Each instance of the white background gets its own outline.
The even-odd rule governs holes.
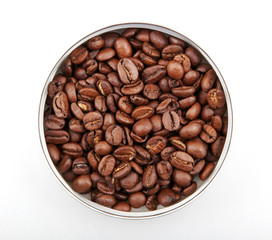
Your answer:
[[[0,10],[1,40],[0,49],[0,102],[1,106],[0,133],[1,164],[0,169],[0,239],[171,239],[272,239],[272,209],[271,176],[272,165],[271,90],[272,85],[271,72],[272,59],[271,14],[270,1],[150,1],[146,0],[122,1],[92,1],[1,1]],[[232,99],[234,114],[234,127],[231,147],[224,165],[216,179],[202,196],[186,207],[172,214],[155,219],[140,221],[115,219],[98,213],[80,204],[64,190],[51,173],[41,149],[38,134],[38,107],[41,93],[45,82],[52,68],[65,51],[81,38],[96,30],[110,25],[125,22],[144,22],[158,24],[175,30],[190,38],[208,53],[220,70],[225,79]]]

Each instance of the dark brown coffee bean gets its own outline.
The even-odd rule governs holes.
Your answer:
[[[201,63],[197,68],[196,70],[202,73],[205,73],[212,68],[208,63]]]
[[[73,69],[72,68],[72,63],[70,58],[68,58],[64,60],[62,64],[61,69],[64,75],[69,76],[73,75],[72,74]]]
[[[129,195],[128,199],[129,203],[131,206],[131,207],[135,208],[139,208],[145,205],[146,200],[146,196],[141,192],[135,192],[137,193],[133,193]]]
[[[164,78],[166,74],[166,70],[165,66],[159,65],[153,65],[155,66],[151,66],[144,69],[141,75],[141,79],[147,84],[151,83],[155,83],[159,81],[163,78]]]
[[[171,60],[167,65],[167,73],[169,77],[174,79],[177,80],[181,80],[184,74],[184,70],[181,64],[175,60]]]
[[[75,84],[72,82],[68,82],[65,86],[65,88],[64,89],[66,94],[69,101],[70,102],[76,102],[77,100],[77,96]]]
[[[83,120],[84,116],[84,114],[80,107],[79,108],[78,103],[74,103],[76,102],[72,103],[70,107],[71,111],[75,116],[77,119],[82,120]]]
[[[96,83],[97,88],[102,95],[107,96],[113,93],[113,89],[110,83],[106,80],[98,80]]]
[[[113,87],[120,87],[124,84],[120,81],[118,73],[114,72],[111,72],[107,74],[107,78],[110,83]]]
[[[134,107],[131,103],[128,96],[124,96],[120,98],[118,102],[118,106],[120,109],[122,111],[128,114],[132,114],[130,113],[132,112]]]
[[[117,104],[119,100],[120,97],[116,94],[111,94],[109,95],[108,95],[106,99],[106,103],[108,110],[109,110],[113,113],[116,113],[118,105]]]
[[[194,48],[195,47],[190,46],[185,49],[185,53],[190,59],[191,63],[193,67],[197,67],[201,62],[202,61],[202,57],[199,51]]]
[[[179,54],[175,56],[174,59],[175,60],[181,64],[182,64],[183,68],[185,73],[189,71],[191,68],[191,61],[189,57],[187,55],[183,54]]]
[[[107,111],[106,100],[104,96],[99,95],[99,96],[96,97],[94,101],[94,105],[97,110],[101,112],[105,112]]]
[[[105,179],[101,179],[97,181],[97,188],[101,193],[110,194],[114,194],[115,190],[115,188],[113,184],[109,181],[106,181]]]
[[[74,142],[79,143],[80,142],[82,137],[82,133],[78,133],[74,132],[69,129],[68,128],[68,133],[70,137],[70,142]]]
[[[84,68],[79,67],[75,69],[73,75],[77,80],[85,80],[88,76]]]
[[[137,106],[147,105],[148,101],[148,99],[140,95],[130,95],[129,98],[132,103]]]
[[[97,50],[101,49],[104,45],[104,39],[102,37],[98,36],[97,36],[95,37],[94,37],[89,40],[88,40],[87,44],[87,48],[91,50]]]
[[[200,138],[205,142],[208,143],[212,143],[216,140],[217,136],[217,133],[215,129],[211,126],[207,124],[205,124],[202,126],[203,130],[200,134]]]
[[[118,123],[119,122],[121,124],[128,126],[133,124],[134,122],[134,120],[127,114],[119,110],[116,113],[115,117]]]
[[[103,116],[98,112],[89,112],[84,116],[83,121],[85,128],[91,131],[94,130],[99,129],[103,124]]]
[[[153,58],[159,58],[160,56],[160,51],[157,50],[152,44],[148,42],[144,42],[142,45],[142,49],[144,53]]]
[[[147,141],[146,146],[146,148],[149,152],[151,154],[157,154],[161,152],[166,146],[167,143],[167,139],[161,136],[155,136],[151,138]]]
[[[158,86],[154,84],[150,83],[151,84],[146,84],[143,90],[143,95],[149,99],[153,99],[152,100],[156,99],[160,96],[161,92],[159,86]]]
[[[170,179],[170,178],[172,174],[173,169],[171,164],[167,161],[161,161],[157,163],[156,168],[158,174],[161,179],[165,180]]]
[[[201,86],[202,90],[207,92],[208,91],[212,88],[217,78],[217,76],[214,70],[212,69],[210,69],[210,70],[206,72],[203,78],[202,77]]]
[[[141,29],[136,33],[135,38],[136,39],[143,42],[149,42],[150,40],[149,36],[150,30],[146,29]]]
[[[213,171],[215,167],[215,164],[213,163],[208,163],[204,168],[200,174],[199,176],[202,181],[206,180],[210,175]]]
[[[107,155],[105,156],[101,159],[101,160],[98,165],[98,170],[99,174],[101,174],[103,176],[110,176],[114,169],[116,161],[114,157],[111,155]]]
[[[189,86],[187,85],[192,85],[199,79],[200,75],[200,73],[198,71],[194,70],[190,70],[186,73],[185,74],[182,81],[184,85]]]
[[[195,88],[191,86],[180,86],[182,87],[172,88],[171,90],[174,96],[182,98],[185,98],[190,96],[194,94],[195,90]]]
[[[138,70],[138,72],[142,72],[144,68],[144,66],[143,62],[139,61],[141,60],[135,57],[129,57],[129,58],[134,64]]]
[[[67,131],[63,130],[46,130],[45,133],[45,139],[47,143],[56,144],[63,144],[68,142],[69,140],[69,135]]]
[[[156,196],[157,195],[152,195],[147,198],[146,203],[145,205],[148,210],[153,211],[157,209],[158,202]]]
[[[107,32],[105,33],[101,36],[104,40],[104,46],[105,48],[109,47],[113,47],[114,41],[121,36],[119,35],[121,34],[114,32]]]
[[[113,177],[117,179],[119,179],[124,177],[128,175],[129,174],[131,170],[131,166],[129,162],[122,162],[121,164],[114,169],[113,173]]]
[[[161,115],[155,115],[150,118],[150,119],[152,126],[152,131],[155,132],[162,130],[162,119]]]
[[[124,85],[121,89],[122,94],[127,95],[134,95],[138,94],[143,90],[144,86],[143,82],[142,81],[138,81],[138,82],[132,84],[126,85]]]
[[[222,128],[223,122],[222,123],[222,118],[219,116],[212,116],[211,119],[211,126],[218,132],[220,132]]]
[[[157,63],[156,59],[153,58],[147,55],[140,50],[135,54],[132,56],[137,57],[139,57],[140,61],[144,63],[143,64],[147,65],[148,66],[155,65]]]
[[[105,48],[101,50],[100,50],[96,56],[96,59],[99,61],[105,61],[111,59],[113,56],[114,58],[115,53],[114,49],[110,48]]]
[[[221,136],[219,136],[215,142],[211,144],[211,151],[214,156],[219,157],[223,149],[225,141],[225,137]]]
[[[112,152],[113,148],[108,142],[104,141],[101,141],[96,144],[94,149],[97,154],[100,155],[107,155]]]
[[[191,123],[181,128],[179,132],[179,136],[182,138],[187,139],[192,139],[196,137],[201,131],[202,128],[201,124],[194,122],[196,123]]]
[[[143,188],[142,181],[138,182],[133,188],[129,189],[125,189],[126,192],[129,193],[133,193],[141,191]]]
[[[202,120],[207,121],[205,122],[209,122],[210,121],[212,116],[215,114],[213,109],[208,105],[206,105],[202,108],[200,116]]]
[[[77,65],[78,64],[80,64],[84,62],[88,55],[88,51],[85,47],[81,46],[79,46],[70,53],[70,58],[72,62],[73,63]]]
[[[186,151],[186,145],[181,139],[179,136],[171,136],[169,139],[169,141],[173,147],[174,146],[177,149],[182,151]]]
[[[76,143],[68,142],[70,143],[66,143],[62,145],[62,150],[64,154],[67,154],[74,158],[77,158],[82,156],[83,154],[83,150],[81,146],[77,143]]]
[[[134,109],[132,113],[131,112],[131,117],[136,120],[139,120],[145,118],[149,118],[153,116],[155,111],[154,110],[152,107],[146,106],[141,106],[134,108]]]
[[[182,99],[178,102],[181,110],[186,109],[192,106],[196,101],[196,96],[193,95]]]
[[[162,32],[156,31],[152,31],[149,36],[150,36],[150,40],[151,42],[154,46],[156,48],[159,50],[162,50],[168,43],[168,41],[166,37]]]
[[[187,152],[193,157],[197,159],[201,159],[205,158],[205,157],[207,153],[207,146],[204,142],[197,138],[192,140],[191,140],[187,142],[186,143],[187,148]]]
[[[133,126],[133,127],[132,131],[137,135],[141,137],[143,137],[149,133],[150,131],[151,133],[152,128],[152,124],[150,120],[146,118],[145,119],[141,119],[136,122]]]
[[[82,121],[75,118],[72,118],[69,122],[69,129],[75,132],[82,133],[83,133],[87,130],[84,127],[83,123]]]
[[[128,175],[120,179],[120,183],[121,187],[125,189],[130,189],[137,185],[139,179],[139,175],[133,171],[131,171]]]
[[[192,194],[196,191],[197,187],[197,183],[195,182],[194,181],[191,185],[183,189],[181,195],[186,196],[188,196]]]
[[[95,153],[93,149],[92,151],[90,151],[87,155],[87,159],[90,166],[96,171],[97,171],[98,167],[98,165],[101,160],[100,156]]]
[[[176,151],[177,150],[173,147],[167,147],[163,149],[160,154],[162,159],[163,160],[168,161],[172,153]]]
[[[90,176],[88,175],[81,175],[77,177],[73,180],[72,185],[73,190],[80,193],[85,193],[83,194],[90,192],[92,186],[92,182]]]
[[[131,211],[131,207],[128,203],[124,202],[117,202],[112,208],[119,211],[129,212]]]
[[[65,181],[69,182],[69,183],[73,181],[77,176],[78,175],[76,175],[71,171],[73,170],[69,170],[61,175],[63,176],[63,177]]]
[[[173,58],[177,55],[182,53],[183,52],[183,48],[179,45],[172,44],[165,46],[162,51],[162,58],[166,60],[173,60]]]
[[[174,111],[168,111],[164,113],[162,117],[162,121],[164,128],[170,131],[174,131],[178,130],[180,126],[180,122],[178,114]]]
[[[78,158],[73,161],[72,168],[73,173],[77,175],[84,175],[89,173],[90,169],[87,163],[87,160],[83,157],[79,157],[81,158]]]
[[[132,55],[132,48],[130,44],[126,38],[121,38],[123,37],[116,39],[114,42],[114,47],[116,52],[119,59],[129,57],[133,56]]]
[[[109,194],[103,194],[96,197],[96,202],[101,205],[108,207],[110,207],[110,208],[116,204],[116,200],[114,196]]]
[[[129,38],[135,35],[138,31],[138,29],[136,28],[129,28],[125,30],[124,30],[122,34],[122,37]]]
[[[218,89],[212,89],[208,92],[207,97],[207,101],[210,107],[213,109],[223,108],[225,104],[225,96],[223,91]]]
[[[159,114],[164,113],[168,111],[170,111],[177,110],[179,107],[179,105],[176,100],[175,100],[171,98],[168,98],[160,102],[156,109],[156,112]]]
[[[115,158],[121,161],[130,161],[134,159],[136,155],[136,152],[134,148],[130,146],[126,145],[125,146],[121,146],[114,150],[113,155]]]
[[[221,133],[224,137],[225,136],[227,135],[228,125],[228,118],[227,117],[223,117],[222,120],[222,126]]]
[[[158,203],[165,207],[168,206],[169,206],[176,202],[176,198],[175,194],[172,189],[167,188],[163,188],[165,189],[162,189],[159,193],[157,197]]]
[[[56,164],[60,161],[61,157],[61,153],[59,149],[56,145],[52,144],[47,144],[47,148],[50,156],[54,164]]]
[[[192,171],[189,172],[190,174],[194,176],[195,175],[199,174],[201,172],[205,165],[205,160],[203,159],[199,161],[198,161],[194,167]]]
[[[82,110],[83,113],[88,113],[86,112],[94,111],[94,109],[91,103],[90,102],[82,101],[78,101],[77,103],[78,107]]]
[[[65,118],[69,117],[69,104],[67,96],[64,92],[61,91],[56,94],[53,100],[53,107],[55,114],[58,118]]]
[[[186,42],[182,40],[172,36],[169,36],[168,39],[171,44],[174,44],[179,45],[184,48],[186,47]]]
[[[189,120],[191,120],[196,119],[199,115],[201,111],[201,107],[200,103],[196,102],[187,110],[187,111],[185,115],[185,118]]]
[[[135,83],[138,79],[138,70],[133,61],[128,58],[121,58],[119,62],[117,67],[119,76],[121,81],[125,84],[130,84]]]
[[[112,125],[106,130],[105,134],[105,138],[107,142],[111,145],[116,146],[120,145],[120,144],[122,141],[124,133],[124,131],[120,126],[116,125]]]
[[[63,156],[58,166],[58,170],[60,173],[64,173],[68,171],[71,168],[72,164],[72,158],[68,155],[63,155]]]
[[[175,151],[177,152],[172,153],[170,158],[169,160],[172,165],[178,169],[182,170],[187,172],[192,170],[194,165],[194,160],[190,154],[180,151]]]
[[[134,148],[136,151],[135,161],[139,164],[142,165],[148,164],[149,160],[150,162],[151,157],[149,153],[146,149],[141,146],[137,145],[134,145]]]
[[[142,183],[144,187],[149,188],[153,187],[157,181],[157,176],[156,169],[154,165],[150,165],[146,167],[144,172],[143,174]]]
[[[63,119],[58,118],[56,115],[51,114],[45,117],[45,119],[44,124],[46,128],[54,130],[61,130],[65,125],[65,120]]]
[[[133,170],[137,173],[141,175],[143,174],[143,170],[140,165],[133,161],[130,161],[130,164]]]
[[[186,187],[190,186],[193,178],[192,177],[190,174],[186,172],[181,170],[175,169],[173,172],[173,179],[176,184],[182,187]]]
[[[88,87],[84,88],[83,88],[78,91],[78,96],[79,100],[90,102],[94,100],[97,95],[98,97],[99,93],[99,92],[92,88],[86,88]]]

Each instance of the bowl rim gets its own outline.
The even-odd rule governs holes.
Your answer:
[[[226,84],[222,75],[217,67],[207,53],[189,38],[169,28],[162,26],[148,23],[134,22],[129,23],[123,23],[111,25],[100,29],[89,34],[81,39],[70,47],[59,59],[51,71],[44,85],[40,99],[38,115],[38,126],[40,143],[46,160],[51,171],[65,190],[73,197],[84,205],[96,211],[109,216],[126,219],[148,219],[165,215],[176,211],[188,205],[203,193],[215,178],[218,174],[224,163],[230,147],[233,128],[233,110],[230,95]],[[50,157],[45,140],[44,131],[44,111],[47,94],[47,87],[57,72],[62,63],[72,51],[92,37],[111,31],[123,30],[127,28],[141,28],[160,31],[173,36],[184,40],[198,50],[215,71],[223,88],[226,98],[227,111],[228,117],[228,127],[224,147],[218,160],[214,170],[208,178],[204,181],[202,183],[193,194],[178,202],[170,206],[153,211],[135,212],[126,212],[115,210],[111,208],[105,207],[94,202],[80,194],[74,191],[64,179],[58,171]]]

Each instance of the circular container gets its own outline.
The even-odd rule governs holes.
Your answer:
[[[101,29],[90,34],[83,38],[75,44],[67,51],[64,54],[58,61],[52,70],[47,80],[43,89],[40,101],[38,123],[40,140],[42,148],[48,164],[51,170],[59,182],[69,194],[86,206],[101,213],[114,217],[130,219],[146,219],[161,216],[173,212],[186,206],[199,196],[210,184],[218,173],[222,166],[226,157],[230,145],[232,133],[233,121],[233,115],[230,96],[225,82],[220,72],[214,63],[204,50],[203,50],[191,40],[179,33],[168,28],[156,25],[143,23],[127,23],[123,24],[114,25]],[[202,182],[197,178],[198,188],[193,194],[170,206],[166,207],[161,207],[154,211],[149,211],[144,208],[136,209],[131,212],[125,212],[112,209],[98,204],[90,200],[90,194],[83,195],[76,192],[71,188],[70,184],[66,182],[58,171],[51,159],[46,144],[44,132],[44,112],[46,101],[48,84],[52,81],[53,77],[60,71],[60,67],[62,63],[69,55],[73,50],[91,38],[110,31],[121,32],[127,28],[143,28],[160,31],[164,33],[181,39],[185,41],[190,45],[196,48],[202,55],[206,62],[210,64],[215,71],[220,81],[226,97],[227,112],[228,118],[228,126],[225,144],[220,157],[213,172],[211,174],[206,180]]]

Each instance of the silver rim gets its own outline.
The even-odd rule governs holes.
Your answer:
[[[50,73],[44,86],[40,100],[38,121],[39,135],[42,148],[48,164],[51,170],[65,190],[73,196],[73,197],[86,206],[101,213],[114,217],[130,219],[146,219],[166,215],[184,207],[194,200],[208,187],[220,170],[225,160],[231,142],[233,123],[233,116],[231,100],[226,84],[220,72],[217,67],[204,50],[203,50],[196,44],[188,38],[177,32],[161,26],[143,23],[125,23],[123,24],[113,25],[99,30],[92,33],[83,38],[66,51],[62,57],[58,61]],[[198,188],[196,192],[177,203],[171,206],[154,211],[134,212],[124,212],[105,207],[93,202],[82,195],[72,190],[68,183],[64,180],[57,170],[50,157],[48,152],[44,134],[44,127],[43,123],[45,103],[47,94],[47,87],[57,72],[63,60],[76,48],[92,37],[111,31],[115,31],[124,29],[126,28],[147,28],[153,30],[157,30],[184,40],[201,52],[201,53],[206,60],[213,68],[217,74],[226,96],[226,100],[228,117],[228,129],[224,147],[220,157],[213,172]]]

